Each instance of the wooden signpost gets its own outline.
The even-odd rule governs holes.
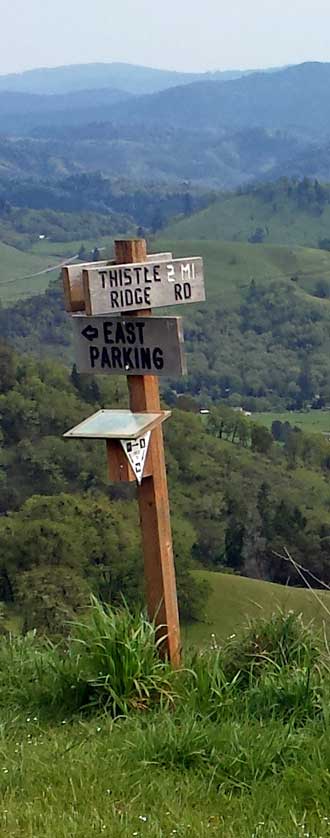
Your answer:
[[[162,423],[169,414],[161,410],[158,379],[159,375],[179,375],[185,372],[181,318],[153,317],[150,308],[205,300],[202,259],[197,258],[175,259],[168,253],[147,256],[145,240],[115,241],[115,262],[76,266],[76,271],[66,267],[63,276],[66,304],[76,314],[72,317],[78,370],[84,373],[127,374],[130,412],[101,411],[65,435],[70,437],[106,438],[110,480],[136,480],[142,536],[147,600],[149,616],[156,624],[159,637],[167,636],[162,647],[174,667],[179,666],[181,650],[179,620],[162,427]],[[141,428],[134,436],[126,427],[131,427]],[[119,425],[115,417],[100,414],[117,414]],[[115,434],[111,422],[118,426]]]

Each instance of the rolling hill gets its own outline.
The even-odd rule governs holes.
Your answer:
[[[222,84],[218,82],[200,81],[166,90],[149,96],[139,97],[126,103],[115,106],[113,110],[113,118],[120,122],[149,125],[156,124],[164,126],[173,124],[184,129],[218,132],[225,129],[238,130],[242,128],[259,126],[269,130],[287,131],[307,139],[319,139],[328,135],[330,128],[330,115],[328,105],[330,74],[330,63],[307,62],[272,74],[258,73]]]
[[[309,248],[266,245],[255,246],[251,244],[198,240],[166,238],[162,238],[150,240],[149,251],[172,251],[176,257],[200,255],[204,257],[207,294],[207,303],[201,304],[201,310],[207,311],[208,307],[214,305],[221,305],[234,310],[242,302],[242,298],[252,279],[257,283],[265,287],[275,281],[286,283],[288,288],[292,286],[291,277],[298,277],[294,288],[303,303],[310,294],[312,304],[319,306],[321,301],[313,294],[318,279],[330,280],[330,252]],[[4,244],[0,244],[0,287],[5,290],[3,302],[24,296],[43,290],[49,285],[49,277],[46,273],[30,281],[21,279],[25,275],[44,270],[74,255],[81,243],[80,239],[70,242],[53,242],[45,241],[34,244],[32,250],[25,252]],[[87,251],[96,243],[101,248],[111,246],[111,237],[99,237],[96,242],[92,240],[85,240]],[[184,313],[190,318],[194,316],[195,306],[187,306]],[[13,290],[7,291],[13,282]],[[182,315],[182,307],[178,313]]]
[[[294,161],[299,158],[303,174],[317,174],[324,170],[328,175],[328,153],[319,150],[317,157],[309,145],[283,135],[275,137],[261,129],[250,129],[238,132],[204,133],[180,129],[172,125],[165,129],[155,126],[117,125],[110,121],[114,110],[102,108],[97,122],[80,123],[81,118],[86,119],[86,111],[72,110],[67,121],[62,112],[54,112],[51,119],[43,121],[43,114],[21,114],[16,125],[16,117],[11,115],[1,118],[9,121],[13,131],[18,130],[20,136],[4,136],[0,138],[0,176],[26,179],[26,170],[30,175],[30,193],[38,188],[37,178],[46,177],[50,180],[82,172],[101,172],[106,176],[129,179],[133,185],[143,181],[150,187],[158,183],[160,192],[165,184],[172,185],[187,181],[191,184],[205,184],[214,188],[230,189],[252,180],[272,179],[276,167],[276,178],[282,170],[290,169],[291,174],[295,172]],[[95,118],[95,109],[87,112],[89,119]],[[11,183],[6,183],[9,193],[16,186]],[[31,137],[21,135],[30,131]]]
[[[159,69],[125,63],[97,63],[70,65],[51,68],[39,68],[19,73],[0,76],[0,90],[19,92],[55,94],[109,87],[114,87],[131,94],[137,94],[150,93],[174,86],[190,83],[198,79],[204,78],[225,81],[240,77],[252,71],[224,71],[200,73],[186,73]]]
[[[250,181],[275,179],[284,174],[328,178],[330,121],[328,103],[330,64],[307,63],[272,73],[259,72],[224,82],[207,79],[177,84],[160,91],[137,96],[121,88],[114,78],[113,85],[51,94],[39,94],[16,90],[0,90],[0,129],[3,135],[1,143],[0,168],[4,175],[9,164],[11,173],[21,177],[20,156],[24,154],[24,144],[32,137],[29,148],[33,176],[39,167],[51,177],[61,172],[69,174],[75,171],[99,171],[116,176],[124,175],[135,181],[189,181],[224,188],[231,188]],[[17,170],[12,164],[17,158]]]
[[[209,583],[211,590],[206,609],[204,622],[200,622],[184,627],[184,640],[187,645],[196,645],[202,647],[212,642],[212,633],[220,643],[234,633],[239,634],[249,620],[259,617],[267,618],[280,609],[284,612],[293,611],[301,613],[305,624],[313,621],[317,629],[325,628],[328,638],[330,630],[330,592],[289,587],[262,581],[240,577],[235,575],[200,570],[193,573],[198,580],[205,580]]]
[[[227,241],[244,242],[251,241],[284,245],[298,245],[317,248],[320,240],[330,238],[330,204],[328,200],[330,192],[327,186],[322,189],[319,184],[290,182],[288,183],[268,184],[254,188],[244,190],[244,194],[226,195],[202,211],[188,217],[173,221],[163,233],[170,238],[187,239],[201,238]]]
[[[51,125],[55,126],[85,124],[95,121],[100,121],[105,113],[110,113],[115,104],[131,98],[130,94],[114,88],[102,88],[102,89],[79,91],[71,93],[48,95],[35,94],[24,92],[16,92],[0,91],[0,128],[1,132],[20,134],[35,130],[36,126]]]
[[[231,406],[242,406],[251,411],[298,409],[301,400],[310,400],[312,393],[321,393],[326,401],[330,401],[329,367],[330,337],[330,252],[309,248],[200,241],[176,241],[172,240],[149,241],[149,252],[171,251],[177,256],[204,256],[207,302],[178,310],[184,319],[189,376],[170,383],[177,392],[187,392],[198,397],[199,403],[208,404],[212,400],[228,399]],[[64,313],[60,290],[55,286],[50,297],[41,295],[19,303],[0,313],[0,326],[3,337],[18,348],[42,354],[44,343],[44,322],[53,323],[55,339],[48,338],[47,350],[72,361],[70,328]],[[3,282],[4,301],[8,300],[8,279]],[[24,292],[33,289],[32,281],[24,280]],[[18,283],[9,285],[18,296],[22,286]],[[45,275],[40,278],[46,287],[49,278]],[[71,244],[66,242],[66,254]],[[174,306],[169,313],[175,314]]]
[[[31,115],[25,126],[39,125],[37,119],[41,122],[50,122],[54,111],[70,113],[69,103],[77,111],[85,112],[85,122],[110,120],[121,125],[155,125],[165,127],[174,126],[192,134],[196,131],[204,133],[208,132],[235,131],[248,128],[259,127],[272,131],[283,131],[312,140],[326,138],[329,132],[330,118],[327,106],[330,75],[330,64],[309,62],[272,73],[260,72],[225,82],[205,80],[191,81],[187,84],[177,84],[155,93],[133,96],[126,91],[122,92],[119,83],[57,95],[40,95],[17,91],[11,92],[2,89],[1,98],[2,126],[14,125],[14,117],[19,121],[23,112]],[[116,103],[116,98],[126,100]]]
[[[57,266],[66,258],[73,255],[77,250],[76,246],[72,251],[72,245],[58,245],[52,250],[51,246],[37,246],[33,252],[24,252],[0,242],[0,295],[1,305],[7,305],[23,298],[32,296],[43,291],[48,287],[50,279],[58,274],[59,267],[53,271],[49,270],[51,266]]]

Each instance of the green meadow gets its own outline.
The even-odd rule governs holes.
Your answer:
[[[212,303],[220,298],[223,302],[234,306],[239,302],[241,295],[253,279],[258,283],[265,283],[277,279],[290,281],[291,277],[299,276],[296,285],[304,297],[306,293],[313,293],[317,280],[321,278],[330,279],[330,252],[296,246],[255,245],[198,239],[175,240],[174,236],[170,239],[158,239],[149,243],[149,252],[161,250],[172,250],[174,257],[202,255],[205,261],[205,272],[208,303]],[[0,288],[2,304],[10,303],[20,298],[39,293],[47,287],[50,280],[57,277],[60,269],[55,267],[77,253],[81,245],[80,241],[61,243],[42,241],[33,245],[28,252],[0,243]],[[112,242],[111,237],[100,239],[97,243],[102,256],[110,253]],[[95,242],[87,240],[84,244],[88,252],[94,247]],[[40,273],[54,266],[54,270],[49,273]]]
[[[277,245],[300,245],[306,247],[317,247],[319,240],[329,236],[330,216],[330,206],[326,203],[321,213],[309,207],[301,207],[274,187],[274,200],[265,201],[260,193],[252,193],[245,195],[228,195],[217,201],[205,209],[189,217],[172,220],[166,229],[166,235],[170,238],[186,240],[203,239],[242,242],[246,242],[258,227],[264,230],[265,242]]]
[[[0,242],[0,298],[2,305],[7,305],[27,297],[43,292],[48,286],[50,281],[57,278],[60,272],[60,264],[78,253],[81,243],[77,241],[62,243],[51,242],[46,240],[35,243],[27,252]],[[111,245],[108,238],[99,242],[102,256],[104,248],[108,250]],[[89,240],[86,244],[86,250],[90,252],[96,243]]]
[[[294,611],[301,614],[306,625],[312,621],[319,630],[330,631],[330,590],[310,590],[303,588],[288,587],[250,578],[243,578],[236,575],[199,570],[194,572],[197,578],[207,580],[211,589],[204,621],[189,625],[183,632],[184,642],[189,646],[203,647],[210,643],[213,635],[220,643],[234,633],[239,633],[251,620],[259,617],[269,619],[274,612],[280,610],[286,613]]]
[[[274,420],[278,420],[282,422],[289,422],[291,426],[295,426],[308,433],[323,433],[330,434],[330,410],[308,410],[304,411],[285,411],[281,413],[274,412],[254,413],[252,418],[254,422],[259,422],[270,429]]]

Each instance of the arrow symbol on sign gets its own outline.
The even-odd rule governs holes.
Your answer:
[[[95,340],[98,336],[98,329],[92,326],[93,325],[89,325],[82,330],[82,335],[90,341],[91,341]]]

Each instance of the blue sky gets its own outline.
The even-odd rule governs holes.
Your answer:
[[[1,0],[1,30],[0,73],[14,72],[34,67],[97,61],[122,61],[181,70],[194,70],[266,67],[311,60],[330,61],[330,0],[225,0],[113,0],[5,0]]]

